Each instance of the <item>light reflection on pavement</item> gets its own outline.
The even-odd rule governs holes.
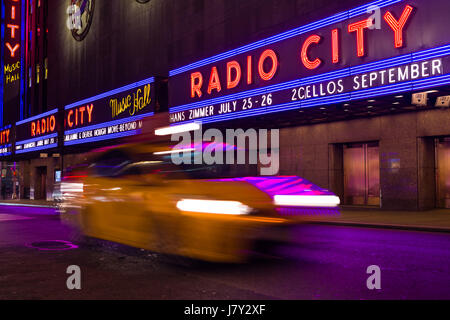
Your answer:
[[[10,298],[17,299],[171,299],[450,299],[450,234],[320,225],[301,225],[295,232],[295,241],[292,245],[279,247],[277,259],[255,259],[249,263],[240,265],[215,265],[174,258],[168,258],[157,254],[135,250],[126,251],[96,246],[82,246],[76,250],[47,252],[25,247],[29,243],[46,240],[71,240],[72,234],[70,229],[60,224],[58,217],[50,210],[42,209],[33,215],[28,209],[20,211],[20,216],[33,217],[28,220],[1,220],[1,216],[6,217],[4,210],[0,217],[0,299]],[[65,289],[66,267],[74,264],[80,266],[83,273],[83,290],[76,292]],[[366,268],[371,264],[379,265],[382,273],[381,290],[372,292],[366,288]],[[19,212],[6,213],[13,216]]]

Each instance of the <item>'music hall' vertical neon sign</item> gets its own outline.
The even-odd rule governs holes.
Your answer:
[[[19,114],[20,99],[21,65],[21,50],[22,28],[21,18],[22,14],[22,9],[21,0],[3,0],[2,7],[3,25],[1,26],[2,30],[2,40],[3,38],[2,49],[3,58],[2,65],[3,99],[2,121],[5,123],[12,123],[16,121]]]

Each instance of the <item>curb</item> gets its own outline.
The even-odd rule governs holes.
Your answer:
[[[405,225],[385,224],[368,223],[354,222],[327,221],[311,221],[310,224],[326,225],[345,226],[354,227],[373,228],[386,229],[405,230],[410,231],[433,232],[446,233],[450,233],[450,228],[443,228],[428,226]]]
[[[29,207],[46,208],[57,208],[55,207],[57,206],[48,204],[48,205],[43,204],[41,205],[35,204],[18,203],[0,202],[0,206],[5,206],[22,207]]]

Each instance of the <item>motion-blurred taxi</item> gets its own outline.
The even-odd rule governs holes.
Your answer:
[[[250,256],[256,245],[263,241],[288,241],[289,229],[301,222],[300,216],[314,215],[319,210],[327,210],[335,214],[340,200],[335,195],[301,178],[293,176],[226,178],[226,166],[200,166],[174,165],[171,161],[170,152],[164,144],[152,143],[135,143],[107,149],[97,153],[85,164],[67,171],[61,185],[63,201],[61,205],[63,220],[72,222],[84,235],[162,253],[177,255],[214,262],[243,262]]]

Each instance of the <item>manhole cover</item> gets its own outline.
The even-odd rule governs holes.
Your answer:
[[[68,241],[60,240],[48,240],[44,241],[34,242],[28,245],[28,247],[34,248],[39,250],[48,251],[55,251],[78,249],[78,246]]]

